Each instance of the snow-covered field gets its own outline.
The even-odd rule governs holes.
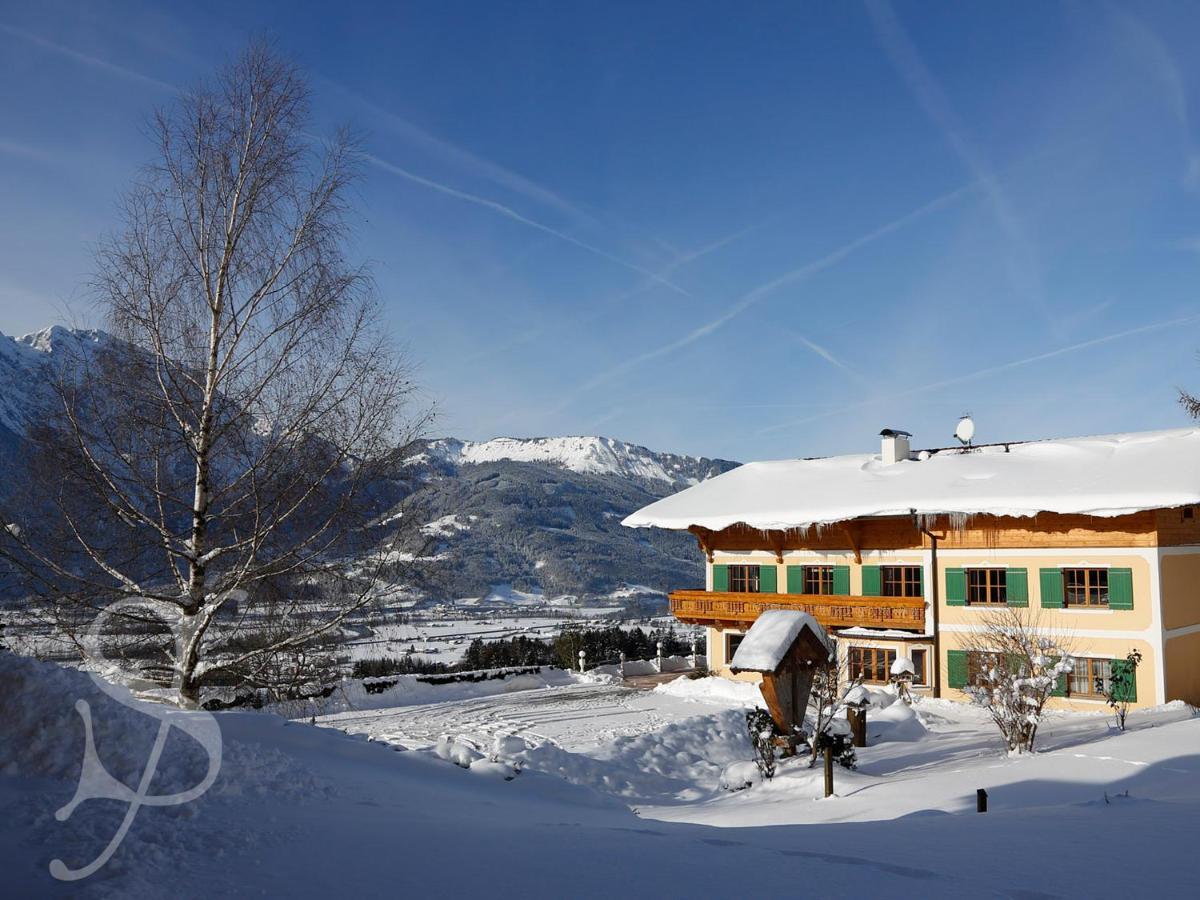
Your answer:
[[[495,641],[520,636],[549,640],[554,638],[565,628],[619,626],[626,629],[639,628],[649,631],[659,627],[673,627],[682,639],[694,634],[699,646],[703,648],[703,631],[682,626],[669,617],[652,619],[620,620],[602,617],[622,610],[576,608],[570,616],[546,614],[546,609],[532,608],[527,614],[517,614],[504,610],[485,610],[472,614],[462,610],[440,609],[410,615],[405,623],[373,622],[347,631],[344,649],[350,660],[405,656],[411,649],[413,657],[449,664],[458,663],[473,640]]]
[[[755,689],[718,680],[676,681],[654,690],[637,690],[603,677],[558,673],[438,687],[407,680],[380,694],[347,691],[311,724],[264,713],[219,713],[225,756],[219,778],[207,795],[186,806],[141,810],[115,860],[88,881],[60,886],[45,873],[54,856],[76,866],[93,858],[114,830],[125,804],[93,800],[61,824],[52,813],[73,795],[83,732],[72,704],[82,696],[94,705],[100,757],[127,781],[141,770],[156,722],[105,697],[81,673],[0,655],[0,854],[7,896],[161,896],[167,888],[176,896],[481,896],[662,897],[701,892],[707,895],[956,896],[1194,895],[1191,852],[1200,805],[1200,721],[1182,704],[1131,714],[1131,731],[1117,735],[1103,715],[1052,715],[1032,756],[1009,760],[978,710],[933,700],[874,711],[858,771],[836,770],[836,797],[821,800],[820,774],[799,760],[784,763],[774,781],[732,794],[719,786],[722,769],[750,758],[743,717]],[[185,738],[171,737],[154,793],[190,783]],[[976,788],[990,794],[990,812],[974,813]]]

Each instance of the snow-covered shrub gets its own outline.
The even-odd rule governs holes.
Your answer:
[[[528,749],[528,744],[520,736],[497,734],[493,740],[489,758],[494,761],[509,760]]]
[[[728,791],[738,791],[752,787],[762,781],[762,776],[756,762],[737,761],[729,764],[722,770],[719,782],[721,789]]]
[[[841,654],[835,652],[824,665],[818,666],[814,672],[809,702],[810,711],[813,724],[811,735],[819,735],[829,730],[837,712],[844,702],[843,685],[848,693],[861,685],[861,679],[849,679],[846,667],[840,659]],[[817,757],[814,740],[810,738],[809,743],[811,750],[810,765],[815,765]]]
[[[812,744],[814,757],[823,754],[826,748],[830,749],[834,760],[845,768],[852,769],[856,768],[857,762],[856,754],[848,727],[844,730],[836,726],[846,720],[834,720],[829,729],[815,735]]]
[[[755,756],[754,761],[762,777],[766,779],[774,778],[776,765],[776,740],[778,729],[770,714],[761,709],[753,709],[746,712],[747,727]]]
[[[1062,637],[1050,638],[1039,625],[1038,614],[1024,607],[1008,608],[986,614],[980,630],[971,634],[964,643],[964,649],[977,660],[972,681],[963,688],[973,702],[987,710],[1000,731],[1010,753],[1032,752],[1045,703],[1058,690],[1059,682],[1073,670],[1074,661],[1069,651],[1069,640]]]
[[[472,747],[448,735],[443,735],[438,741],[434,749],[436,755],[440,758],[453,763],[463,768],[470,768],[473,763],[484,758],[482,754]]]

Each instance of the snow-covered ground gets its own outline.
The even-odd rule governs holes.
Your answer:
[[[346,643],[345,651],[352,660],[386,657],[403,657],[411,647],[415,657],[449,664],[458,663],[472,641],[478,638],[488,641],[505,639],[520,635],[545,639],[555,637],[564,625],[572,622],[561,618],[498,616],[443,618],[431,617],[414,617],[407,623],[374,623]]]
[[[83,734],[72,704],[82,696],[94,705],[100,756],[123,779],[140,772],[156,721],[105,698],[82,673],[0,655],[0,855],[6,896],[161,896],[167,885],[177,896],[477,896],[665,897],[698,892],[720,896],[816,894],[836,898],[883,892],[893,897],[1131,895],[1192,896],[1191,852],[1200,804],[1200,721],[1182,704],[1131,714],[1131,731],[1116,735],[1105,716],[1052,716],[1040,734],[1041,753],[1007,759],[990,724],[969,707],[931,701],[874,710],[858,771],[836,771],[837,797],[820,800],[820,776],[799,760],[784,763],[774,781],[732,794],[719,788],[721,770],[749,759],[743,710],[756,699],[754,688],[715,680],[676,681],[649,692],[568,673],[438,687],[405,683],[383,694],[348,694],[313,725],[264,713],[219,713],[226,759],[210,793],[187,806],[141,810],[115,860],[89,881],[59,886],[45,872],[55,856],[75,866],[91,859],[114,831],[125,804],[94,800],[60,824],[52,812],[72,797]],[[171,738],[155,793],[190,784],[185,738]],[[990,812],[974,813],[975,789],[990,793]]]

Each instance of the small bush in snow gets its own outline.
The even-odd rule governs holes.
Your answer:
[[[733,792],[749,788],[761,782],[762,776],[756,762],[749,762],[739,761],[728,764],[723,770],[720,777],[720,787],[724,790]]]
[[[809,703],[813,725],[811,736],[827,734],[834,726],[836,713],[851,693],[861,688],[862,678],[851,678],[844,658],[844,654],[835,652],[824,665],[818,666],[814,673]],[[809,738],[810,766],[815,765],[818,757],[817,740]]]
[[[1142,653],[1135,649],[1130,651],[1120,665],[1114,661],[1109,686],[1105,693],[1108,705],[1114,710],[1119,730],[1124,732],[1130,701],[1135,694],[1136,682],[1136,671],[1142,660]]]
[[[1063,638],[1050,639],[1039,626],[1038,616],[1025,608],[1008,608],[986,615],[980,631],[971,633],[963,647],[980,661],[973,682],[963,688],[973,702],[987,710],[1000,731],[1010,753],[1032,752],[1045,704],[1056,690],[1060,681],[1073,670],[1074,662],[1068,650],[1068,641]]]
[[[815,735],[811,743],[813,750],[813,758],[824,753],[827,747],[831,750],[834,761],[848,769],[855,769],[857,765],[856,752],[852,742],[852,736],[848,733],[844,733],[839,729],[832,728]]]
[[[772,779],[776,768],[776,746],[775,739],[778,735],[778,729],[769,713],[761,709],[753,709],[746,712],[746,722],[755,756],[754,761],[759,772],[764,779]]]

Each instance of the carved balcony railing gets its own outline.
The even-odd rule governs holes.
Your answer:
[[[880,629],[895,629],[924,632],[925,600],[920,597],[870,597],[851,595],[807,595],[764,593],[721,592],[698,590],[682,590],[670,593],[671,613],[683,622],[718,627],[743,627],[753,622],[763,611],[771,609],[792,609],[808,612],[825,628],[865,627]]]

